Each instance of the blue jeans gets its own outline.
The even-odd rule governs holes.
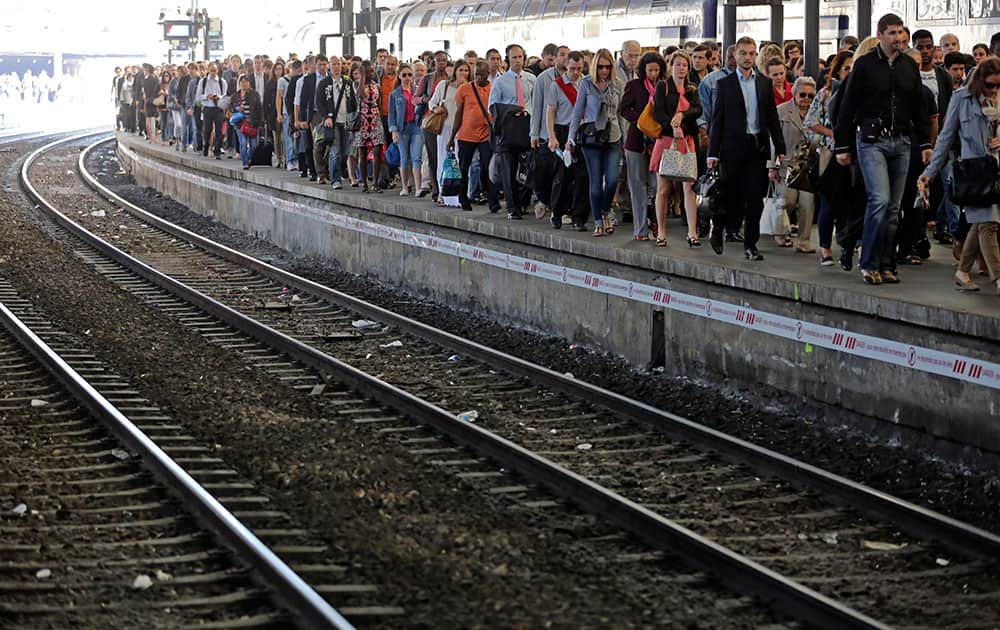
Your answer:
[[[297,164],[298,154],[296,143],[291,136],[291,130],[290,126],[292,121],[288,115],[283,116],[282,129],[285,151],[285,164]]]
[[[875,143],[864,143],[859,138],[857,143],[859,167],[863,176],[867,193],[867,201],[862,238],[862,255],[858,265],[865,271],[895,270],[894,242],[899,220],[900,203],[904,190],[912,143],[908,137],[892,137],[884,138]]]
[[[182,145],[187,146],[194,146],[196,143],[196,122],[194,113],[190,114],[187,113],[187,109],[185,109],[183,115],[183,122]]]
[[[403,128],[399,132],[399,137],[398,144],[400,152],[400,168],[420,168],[422,161],[423,137],[422,131],[419,125],[415,121],[404,124]]]
[[[341,160],[346,158],[349,154],[349,145],[348,147],[349,134],[346,129],[346,125],[342,123],[336,123],[334,126],[335,133],[332,142],[328,143],[328,174],[331,185],[340,183],[343,170]]]
[[[605,212],[610,211],[612,202],[616,191],[621,153],[620,143],[609,143],[608,147],[600,148],[583,147],[582,149],[586,165],[589,183],[589,195],[592,214],[596,225],[600,225]]]
[[[940,174],[943,185],[943,197],[938,209],[936,217],[937,226],[934,231],[939,234],[946,233],[954,236],[958,231],[960,214],[959,209],[952,201],[950,196],[954,159],[949,159]]]
[[[468,181],[467,193],[468,197],[473,198],[477,197],[479,193],[485,190],[484,187],[481,191],[480,182],[480,166],[479,161],[473,160],[470,166]]]
[[[258,137],[249,137],[243,134],[241,130],[237,129],[237,134],[239,142],[240,159],[243,166],[248,166],[254,151],[257,147]]]

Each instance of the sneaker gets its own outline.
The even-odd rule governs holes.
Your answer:
[[[407,190],[405,189],[404,189],[400,191],[399,196],[404,197],[408,196],[409,194]]]
[[[519,212],[508,212],[506,217],[510,220],[522,220],[523,218],[521,212],[517,211]]]
[[[568,215],[563,215],[562,219],[562,223],[565,225],[572,225],[573,223],[572,218]]]
[[[832,256],[823,256],[819,264],[824,267],[833,266],[834,264],[834,260]]]
[[[537,219],[543,219],[549,210],[547,206],[540,201],[535,204],[533,211]]]
[[[324,185],[328,183],[328,181],[326,177],[322,176],[318,176],[315,180],[317,184]]]
[[[332,189],[335,190],[341,190],[343,187],[340,181],[339,181],[332,183]]]
[[[297,164],[293,163],[288,163],[290,164],[286,164],[285,169],[290,172],[298,170],[298,168]]]

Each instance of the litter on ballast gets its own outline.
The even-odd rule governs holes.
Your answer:
[[[35,573],[37,579],[46,579],[50,577],[52,573],[51,570],[46,568],[47,569],[41,569]]]
[[[27,510],[27,506],[23,503],[18,503],[11,511],[15,514],[23,517]]]
[[[130,587],[134,590],[146,590],[153,585],[153,580],[147,575],[137,575]]]
[[[472,423],[479,417],[478,411],[474,410],[470,410],[459,414],[457,417],[461,420]]]
[[[44,407],[50,404],[46,401],[41,399],[32,399],[30,403],[31,407],[36,408]]]
[[[908,545],[905,543],[897,544],[885,542],[877,541],[862,540],[861,545],[864,549],[883,551],[893,551],[901,549]]]
[[[402,341],[397,340],[386,344],[380,344],[381,349],[382,348],[389,348],[402,347],[403,345]]]
[[[111,450],[111,455],[117,459],[121,461],[128,461],[131,457],[129,453],[125,449],[116,448]]]
[[[592,449],[593,445],[590,443],[582,443],[576,446],[576,450],[583,451],[588,451]]]
[[[356,329],[362,330],[366,329],[375,328],[379,327],[379,323],[371,320],[362,319],[352,321],[352,326]]]

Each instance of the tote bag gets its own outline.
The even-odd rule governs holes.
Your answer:
[[[659,175],[663,176],[676,181],[695,182],[697,178],[697,157],[696,152],[687,150],[683,138],[675,138],[671,146],[663,151],[658,170]],[[683,152],[678,147],[685,147]]]
[[[763,211],[760,223],[760,234],[766,234],[783,236],[788,234],[790,230],[790,223],[784,208],[781,197],[777,194],[775,186],[772,182],[769,186],[767,195],[763,201]]]

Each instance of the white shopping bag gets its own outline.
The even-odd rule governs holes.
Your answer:
[[[767,195],[763,200],[763,211],[760,222],[760,233],[764,234],[784,236],[790,232],[790,222],[785,211],[783,200],[777,192],[773,182],[769,186]]]

